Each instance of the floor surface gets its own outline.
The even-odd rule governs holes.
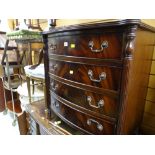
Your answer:
[[[7,135],[7,136],[10,135],[20,135],[18,126],[18,122],[16,122],[16,126],[12,126],[13,119],[10,113],[8,112],[5,116],[2,111],[1,113],[0,111],[0,135],[4,135],[2,136]]]

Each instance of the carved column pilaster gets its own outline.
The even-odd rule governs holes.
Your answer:
[[[125,58],[132,59],[134,49],[135,37],[136,37],[137,25],[136,26],[132,26],[128,27],[126,34],[126,39],[125,54]]]
[[[136,37],[137,25],[134,25],[127,28],[125,36],[126,36],[125,39],[124,51],[125,55],[124,54],[123,68],[122,81],[121,85],[120,100],[121,104],[120,111],[120,115],[118,121],[117,135],[118,134],[125,134],[125,123],[126,111],[128,99],[129,90],[130,82],[131,82],[130,79],[132,72],[131,70],[133,61],[134,51],[135,39]]]

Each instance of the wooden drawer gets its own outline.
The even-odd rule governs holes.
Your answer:
[[[66,103],[74,106],[77,108],[81,108],[85,110],[89,113],[89,112],[98,115],[102,115],[115,118],[117,117],[119,106],[119,99],[114,97],[114,96],[109,97],[105,95],[97,93],[97,92],[95,93],[88,91],[83,90],[73,87],[70,86],[57,81],[54,81],[52,78],[51,80],[51,84],[50,89],[51,87],[51,92],[55,92],[53,93],[56,94],[61,98],[63,98],[60,100],[65,100]]]
[[[39,135],[40,134],[39,130],[39,126],[34,119],[30,116],[29,117],[28,121],[29,125],[29,133],[32,135]]]
[[[52,98],[52,100],[51,107],[54,112],[63,120],[73,127],[74,127],[89,134],[114,134],[115,124],[111,122],[107,122],[102,119],[97,118],[93,116],[89,115],[77,110],[65,105],[60,102],[59,102],[56,100],[53,101],[54,98]]]
[[[107,32],[103,30],[101,30],[97,29],[99,30],[89,31],[85,31],[68,33],[65,35],[60,33],[56,35],[49,36],[48,41],[48,50],[50,55],[50,53],[54,54],[70,56],[83,57],[95,58],[112,59],[121,59],[123,54],[122,51],[123,51],[122,47],[123,41],[123,33],[118,31],[112,32]]]
[[[63,62],[59,61],[54,61],[54,60],[49,62],[49,72],[62,78],[74,81],[88,85],[89,85],[101,88],[113,90],[117,91],[120,89],[120,85],[122,70],[121,68],[112,66],[102,66],[88,65],[84,65],[80,64]]]
[[[37,128],[37,124],[35,120],[31,117],[29,117],[29,123],[32,127],[36,129]]]
[[[33,128],[32,126],[30,127],[29,128],[29,133],[32,135],[39,135],[38,129],[37,128]]]
[[[46,131],[45,130],[43,127],[39,126],[40,134],[43,135],[48,135],[50,134]]]

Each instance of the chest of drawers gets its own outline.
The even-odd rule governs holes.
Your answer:
[[[119,21],[102,23],[98,23],[82,25],[74,25],[65,27],[55,28],[47,32],[42,33],[45,45],[45,52],[44,54],[46,79],[45,77],[47,96],[47,108],[50,113],[50,117],[54,113],[72,127],[87,134],[133,134],[139,127],[142,119],[145,101],[144,100],[146,95],[148,80],[155,40],[155,30],[151,27],[140,22],[140,20],[121,20]]]

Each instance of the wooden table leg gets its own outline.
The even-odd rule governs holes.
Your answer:
[[[27,84],[28,91],[29,101],[31,105],[31,90],[30,86],[31,88],[30,83],[30,77],[26,76]]]

